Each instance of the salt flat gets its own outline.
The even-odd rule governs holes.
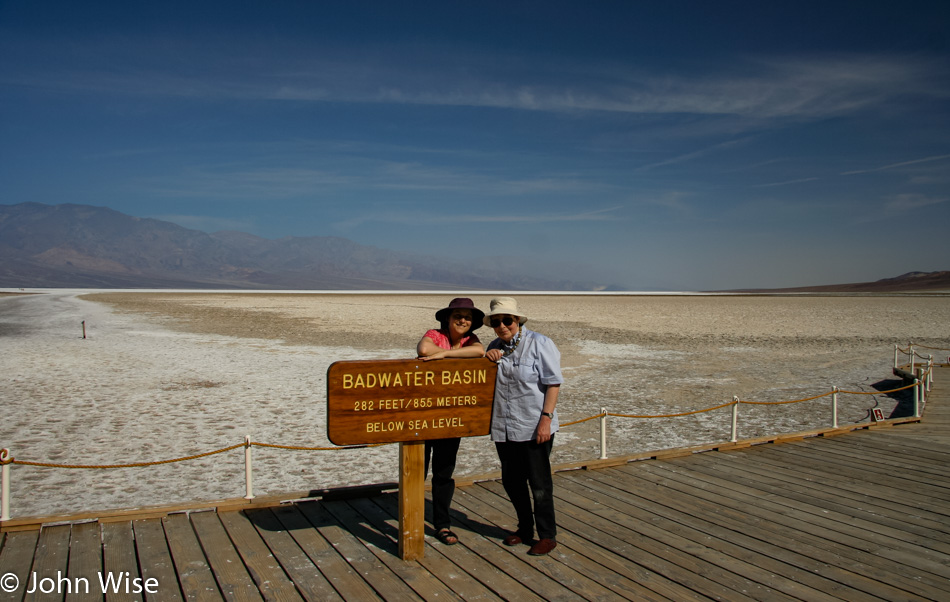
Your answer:
[[[433,315],[453,294],[411,294],[111,293],[84,295],[76,290],[0,297],[0,338],[3,342],[0,441],[17,459],[78,464],[109,464],[160,460],[199,453],[243,442],[246,433],[257,442],[326,447],[326,370],[334,360],[412,358],[418,337],[435,324]],[[731,400],[782,401],[825,393],[833,387],[870,392],[888,387],[895,343],[950,347],[950,296],[591,296],[514,294],[529,317],[528,326],[553,338],[562,350],[566,380],[559,403],[562,423],[597,414],[603,406],[613,413],[666,414],[711,407]],[[13,466],[12,513],[21,516],[243,496],[243,452],[237,450],[209,458],[157,467],[92,471]],[[396,480],[396,446],[349,451],[307,452],[254,448],[255,483],[258,494]],[[614,455],[727,439],[731,423],[728,409],[683,418],[643,420],[610,419],[610,453]],[[804,430],[830,425],[830,397],[815,401],[779,406],[741,406],[740,437]],[[565,428],[557,437],[553,461],[557,464],[599,456],[597,421]],[[899,407],[892,395],[841,395],[838,422],[864,422],[876,406],[889,415]],[[498,468],[492,445],[484,437],[464,440],[457,475],[484,473]],[[490,296],[470,294],[479,307],[487,308]],[[477,331],[486,343],[493,337],[490,328]]]

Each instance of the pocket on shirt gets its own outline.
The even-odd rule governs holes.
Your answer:
[[[536,382],[538,378],[537,374],[538,374],[536,367],[536,362],[532,362],[528,363],[523,363],[515,364],[514,367],[520,379],[524,382]]]

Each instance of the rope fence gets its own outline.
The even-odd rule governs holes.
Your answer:
[[[760,401],[744,400],[734,397],[732,401],[702,409],[683,412],[651,415],[612,413],[603,408],[600,413],[562,424],[562,429],[600,418],[601,459],[607,459],[607,418],[640,419],[668,419],[706,413],[728,407],[732,408],[731,442],[738,442],[738,411],[740,405],[768,406],[801,403],[832,396],[832,428],[838,428],[837,412],[838,394],[865,395],[886,395],[910,389],[914,389],[914,417],[921,417],[921,408],[931,387],[934,362],[932,354],[924,358],[914,348],[938,351],[950,351],[950,349],[927,347],[910,343],[905,350],[895,344],[894,367],[896,372],[904,366],[910,367],[908,373],[914,375],[913,383],[886,391],[853,391],[841,390],[837,387],[826,393],[801,399],[782,401]],[[255,447],[297,451],[344,451],[385,446],[392,443],[384,443],[344,446],[304,446],[254,442],[246,435],[245,442],[202,453],[170,459],[119,464],[69,464],[19,460],[11,456],[8,448],[0,448],[0,521],[10,521],[10,465],[65,469],[112,469],[150,467],[194,460],[228,452],[240,448],[245,449],[245,499],[253,500],[252,458],[251,449]],[[908,364],[899,364],[900,352],[910,359]],[[928,360],[926,365],[915,366],[916,358]]]

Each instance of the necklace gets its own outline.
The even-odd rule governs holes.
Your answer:
[[[503,357],[512,354],[516,349],[520,343],[522,336],[523,330],[519,329],[519,333],[515,338],[510,344],[505,345],[505,349],[503,352]]]

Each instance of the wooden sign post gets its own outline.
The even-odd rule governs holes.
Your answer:
[[[421,559],[424,555],[424,457],[425,445],[424,441],[400,442],[399,475],[399,538],[398,545],[400,557],[404,560],[412,560]]]
[[[473,359],[447,359],[424,362],[420,360],[377,360],[336,362],[329,367],[327,375],[328,399],[328,438],[336,446],[400,442],[399,481],[399,554],[405,561],[423,558],[424,542],[424,440],[485,435],[489,433],[497,364],[483,358]]]

